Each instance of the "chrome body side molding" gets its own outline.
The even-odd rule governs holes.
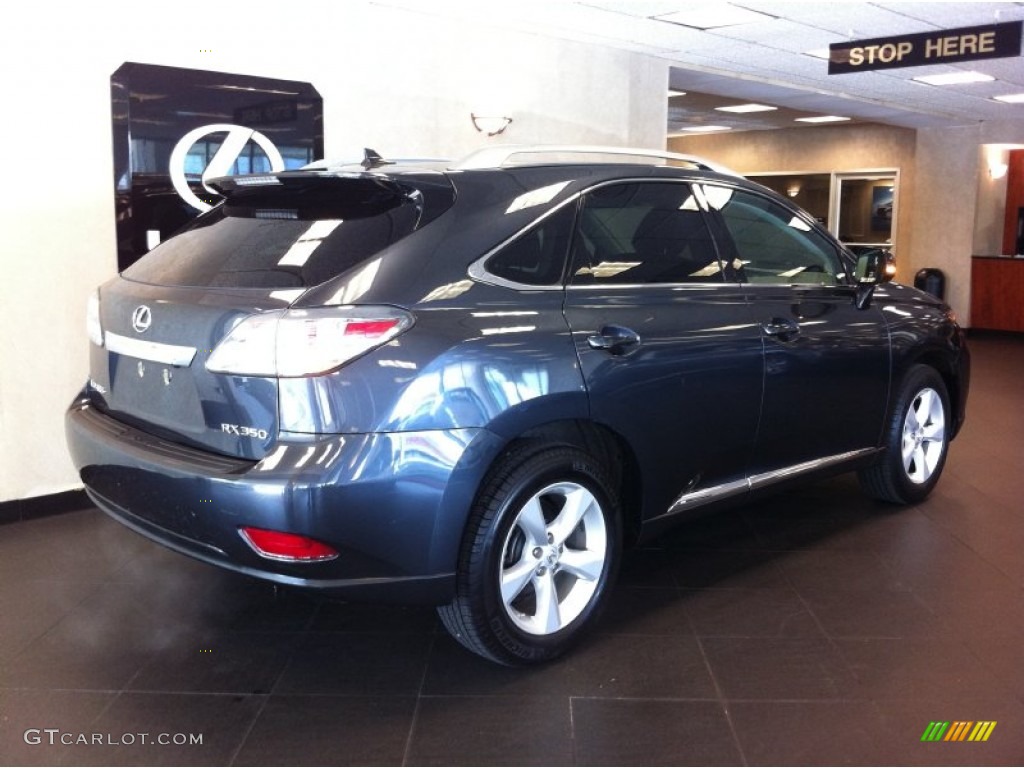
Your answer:
[[[881,449],[875,448],[866,448],[812,460],[776,470],[751,476],[745,479],[731,482],[682,494],[669,508],[664,514],[653,519],[658,520],[751,491],[760,489],[793,478],[816,471],[825,469],[876,453]]]

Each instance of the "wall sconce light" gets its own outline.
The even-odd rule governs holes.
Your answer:
[[[513,120],[511,117],[499,116],[484,116],[471,113],[472,122],[477,131],[486,133],[489,138],[503,133]]]
[[[794,198],[798,195],[801,190],[801,186],[798,184],[793,184],[787,187],[787,193],[789,197]]]
[[[987,167],[989,176],[992,180],[998,180],[1003,178],[1007,175],[1009,168],[1010,153],[1015,150],[1024,149],[1024,144],[1009,144],[1002,143],[982,145],[983,161]]]

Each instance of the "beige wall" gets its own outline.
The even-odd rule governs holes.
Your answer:
[[[960,128],[924,129],[918,130],[917,157],[918,194],[914,210],[915,241],[910,256],[912,268],[931,266],[942,269],[946,277],[946,300],[965,323],[969,324],[971,259],[974,239],[979,165],[978,158],[980,125]]]
[[[1003,253],[1003,232],[1007,191],[1007,179],[1005,175],[1000,178],[992,178],[989,169],[992,162],[1007,163],[1010,150],[1024,149],[1024,125],[1019,121],[993,121],[980,125],[981,143],[978,161],[979,165],[974,245],[974,253],[980,255],[1008,255]]]
[[[425,14],[354,0],[330,4],[293,0],[288,4],[179,2],[154,9],[139,3],[66,4],[38,3],[19,6],[18,32],[7,35],[0,51],[0,64],[6,73],[2,138],[8,191],[0,209],[0,249],[5,279],[0,345],[0,502],[79,487],[64,447],[63,412],[87,374],[87,346],[83,320],[87,293],[116,272],[109,77],[122,62],[129,61],[311,81],[324,97],[326,153],[347,158],[367,145],[391,156],[458,157],[490,142],[564,142],[663,147],[668,70],[662,60],[601,47],[491,29],[486,23],[446,25]],[[473,130],[469,112],[495,109],[515,118],[506,135],[490,140]]]
[[[973,254],[990,256],[1002,254],[1005,217],[1005,207],[1008,187],[1006,174],[997,179],[992,177],[988,170],[990,162],[1008,163],[1008,150],[1001,145],[983,145],[977,148],[977,162],[980,170],[977,176],[976,205],[976,216],[973,247]]]

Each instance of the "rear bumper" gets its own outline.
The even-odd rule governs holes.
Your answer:
[[[482,430],[443,430],[401,433],[318,436],[279,442],[261,462],[221,456],[169,442],[114,420],[83,399],[76,400],[67,411],[65,424],[69,451],[90,497],[107,514],[152,540],[200,560],[250,576],[356,598],[442,604],[452,599],[457,554],[477,477],[486,466],[486,447],[494,439]],[[341,554],[328,562],[292,563],[257,556],[238,532],[244,525],[305,535],[329,544]]]

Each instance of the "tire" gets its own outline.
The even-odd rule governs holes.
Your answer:
[[[511,449],[490,472],[477,496],[465,533],[456,580],[456,597],[450,605],[437,608],[444,627],[465,647],[486,658],[507,665],[542,663],[563,654],[593,624],[602,610],[617,573],[621,547],[621,529],[617,494],[602,465],[586,453],[572,446],[525,443]]]
[[[925,365],[918,365],[910,369],[901,384],[895,405],[886,428],[884,452],[877,461],[859,472],[859,478],[863,490],[870,497],[890,503],[907,505],[922,501],[929,495],[939,480],[947,457],[951,422],[948,393],[943,380],[933,368]]]

